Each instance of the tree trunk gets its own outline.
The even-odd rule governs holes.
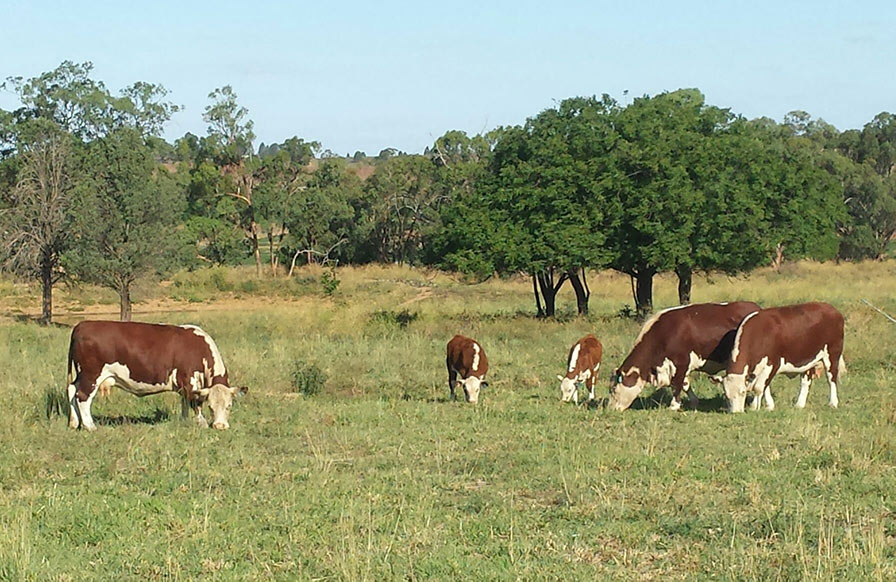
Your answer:
[[[772,262],[772,266],[776,272],[780,270],[781,265],[783,264],[784,258],[784,243],[777,243],[775,250],[775,256]]]
[[[576,296],[577,308],[578,315],[587,315],[588,311],[588,305],[590,297],[590,291],[587,286],[587,282],[585,279],[585,273],[584,269],[571,269],[567,274]]]
[[[254,255],[256,266],[256,272],[257,278],[261,278],[262,268],[260,253],[260,249],[257,223],[253,220],[250,225],[250,229],[252,240],[253,255]]]
[[[118,291],[120,298],[120,321],[127,322],[131,321],[132,315],[132,305],[130,295],[130,283],[122,283]]]
[[[555,317],[556,294],[567,279],[567,273],[563,274],[558,281],[554,282],[554,269],[550,268],[537,274],[537,278],[541,294],[544,301],[544,317]]]
[[[545,314],[544,310],[542,306],[541,300],[538,288],[537,276],[533,272],[532,277],[533,291],[534,293],[537,311],[536,318],[544,318]]]
[[[49,259],[45,257],[41,265],[42,304],[42,312],[39,321],[40,325],[50,325],[52,318],[52,294],[53,288],[52,267],[52,263]]]
[[[679,301],[681,305],[689,304],[691,299],[692,277],[692,271],[691,267],[684,265],[679,265],[676,269],[676,273],[678,277],[678,291]]]
[[[277,274],[277,263],[274,251],[274,237],[272,229],[268,234],[269,242],[270,256],[272,275],[275,278]]]
[[[635,279],[635,303],[637,315],[642,318],[651,313],[653,309],[652,300],[652,282],[654,274],[653,270],[638,271],[633,275]]]

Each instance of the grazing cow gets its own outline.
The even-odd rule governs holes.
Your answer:
[[[457,334],[447,345],[447,356],[446,361],[449,377],[449,386],[452,401],[456,399],[455,389],[459,386],[463,388],[466,402],[477,403],[481,387],[485,387],[489,384],[483,380],[488,370],[488,360],[484,351],[479,343],[472,339]]]
[[[673,398],[669,409],[678,410],[681,406],[680,396],[682,389],[690,395],[688,375],[696,369],[712,375],[726,369],[737,327],[745,316],[761,309],[757,304],[749,302],[695,304],[670,308],[658,313],[645,323],[631,351],[618,369],[614,371],[610,392],[609,407],[616,410],[625,410],[649,383],[657,387],[672,386]]]
[[[71,408],[69,427],[91,430],[96,428],[89,409],[97,391],[116,386],[139,397],[168,391],[179,392],[182,398],[182,414],[188,418],[190,408],[194,412],[196,421],[201,426],[209,426],[202,414],[202,404],[208,404],[212,414],[212,426],[217,429],[229,429],[229,414],[234,395],[246,393],[247,388],[230,387],[227,372],[219,351],[212,338],[199,327],[163,325],[129,322],[85,321],[76,325],[72,332],[68,359],[69,383],[67,394]]]
[[[844,318],[834,307],[825,303],[808,303],[764,310],[746,317],[737,330],[724,384],[730,412],[743,412],[747,393],[753,392],[752,408],[757,410],[764,394],[767,409],[775,408],[769,385],[776,373],[792,376],[801,375],[801,386],[795,407],[804,408],[812,378],[822,375],[818,365],[822,365],[830,385],[830,406],[838,407],[837,384],[839,374],[845,367],[842,357],[844,338]]]
[[[589,334],[576,342],[570,350],[567,362],[567,372],[565,376],[558,375],[557,377],[561,382],[561,401],[566,402],[572,401],[578,404],[578,385],[583,382],[589,391],[588,400],[594,400],[594,384],[597,378],[602,358],[602,344],[594,335]]]

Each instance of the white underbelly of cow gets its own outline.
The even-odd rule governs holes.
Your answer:
[[[144,383],[132,379],[130,371],[126,365],[116,362],[111,364],[105,364],[97,380],[96,384],[97,388],[105,384],[108,386],[114,385],[128,392],[137,396],[146,396],[176,390],[176,379],[177,369],[173,369],[166,382],[155,384]]]

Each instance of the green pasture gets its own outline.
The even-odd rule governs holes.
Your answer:
[[[608,272],[591,275],[591,316],[573,318],[571,292],[563,291],[558,321],[535,321],[530,281],[523,278],[468,284],[438,272],[380,267],[340,269],[336,293],[323,295],[317,270],[304,268],[294,279],[253,279],[251,269],[183,272],[164,285],[143,288],[135,306],[135,320],[199,324],[215,338],[235,383],[248,385],[251,392],[234,406],[230,431],[203,430],[182,421],[175,394],[138,399],[120,391],[94,403],[97,432],[72,431],[53,408],[64,385],[69,326],[97,306],[115,300],[86,288],[60,290],[57,325],[42,329],[24,316],[37,310],[38,297],[31,288],[0,281],[0,398],[0,580],[576,580],[601,579],[646,580],[896,580],[896,326],[862,303],[863,299],[896,314],[896,261],[843,265],[802,263],[738,278],[719,276],[694,280],[694,301],[752,299],[768,306],[811,300],[828,300],[845,313],[847,374],[840,383],[840,409],[827,408],[827,382],[815,380],[805,410],[792,408],[800,381],[778,377],[772,385],[779,409],[728,415],[719,388],[698,375],[692,383],[701,399],[697,411],[669,412],[666,392],[649,395],[623,414],[560,403],[557,379],[572,341],[592,331],[606,346],[598,393],[605,395],[610,371],[625,355],[640,326],[619,313],[631,302],[628,278]],[[476,407],[448,400],[444,345],[457,332],[479,339],[491,359],[490,384]],[[316,366],[327,379],[313,397],[295,390],[295,374]],[[656,308],[675,304],[675,279],[657,280]],[[166,299],[173,311],[141,311],[150,301]]]

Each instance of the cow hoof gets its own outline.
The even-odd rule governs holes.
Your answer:
[[[672,411],[679,411],[681,408],[681,403],[678,401],[674,400],[670,403],[669,410]]]

